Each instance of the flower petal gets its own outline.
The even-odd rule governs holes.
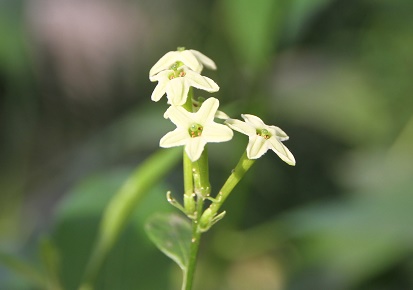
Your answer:
[[[276,126],[270,126],[266,127],[268,128],[272,136],[276,136],[278,140],[283,141],[289,140],[289,137],[283,130]]]
[[[217,68],[215,62],[211,59],[200,52],[196,50],[191,50],[193,49],[189,50],[203,65],[209,69],[214,70],[218,69]]]
[[[225,112],[218,110],[217,110],[214,117],[215,118],[223,120],[231,119],[230,118]]]
[[[169,118],[177,127],[182,128],[186,130],[194,123],[197,123],[194,119],[194,114],[187,111],[183,108],[178,106],[170,106],[164,114],[164,118]]]
[[[235,130],[248,136],[252,136],[256,135],[256,129],[251,125],[245,122],[235,119],[229,119],[225,121],[226,126],[227,125],[234,130]]]
[[[176,62],[179,58],[179,52],[175,51],[170,51],[160,58],[150,70],[149,75],[151,77],[164,70],[165,70],[169,69],[172,64]]]
[[[168,74],[169,76],[169,71],[164,71],[153,77],[151,77],[151,81],[158,81],[158,83],[153,92],[152,91],[151,99],[156,102],[160,100],[165,93],[166,91],[166,86],[168,85],[169,81]]]
[[[211,79],[207,77],[205,77],[196,72],[188,70],[184,71],[186,72],[185,78],[188,80],[189,84],[190,85],[196,88],[204,90],[208,92],[216,92],[219,90],[219,86]]]
[[[169,81],[169,85],[166,87],[166,91],[169,103],[175,106],[180,106],[184,104],[185,104],[187,97],[188,97],[189,87],[184,77],[178,77]]]
[[[189,50],[185,50],[183,51],[179,51],[179,60],[183,62],[185,66],[189,67],[192,70],[199,73],[201,72],[203,67],[201,63],[197,57]]]
[[[219,106],[219,102],[218,99],[211,97],[204,101],[201,106],[197,113],[194,116],[196,122],[204,126],[213,121],[215,114]]]
[[[205,144],[206,146],[206,142],[203,138],[199,137],[194,137],[196,138],[190,138],[189,142],[188,143],[185,147],[185,151],[192,162],[193,162],[199,159],[204,149]]]
[[[169,132],[164,136],[161,138],[160,143],[160,147],[167,148],[178,146],[181,146],[187,144],[190,137],[188,132],[189,131],[178,128],[173,131]]]
[[[249,159],[255,159],[259,158],[264,154],[266,153],[268,149],[268,145],[267,140],[259,136],[255,135],[254,136],[250,136],[249,141],[247,148],[247,155]]]
[[[166,92],[166,85],[169,83],[165,82],[158,82],[158,83],[153,92],[152,91],[151,100],[157,102],[158,102]]]
[[[273,136],[268,141],[270,144],[269,148],[273,150],[282,160],[290,165],[295,165],[296,163],[294,156],[292,154],[285,145],[280,142],[277,138]]]
[[[225,142],[231,140],[233,136],[233,132],[231,129],[224,125],[215,123],[211,123],[206,126],[202,132],[202,138],[203,138],[208,142]]]
[[[150,81],[152,82],[159,81],[169,81],[169,75],[175,71],[171,70],[168,69],[161,72],[156,75],[150,77]]]
[[[264,129],[266,126],[264,122],[258,117],[254,115],[246,114],[241,114],[242,118],[248,123],[255,127],[255,129]]]

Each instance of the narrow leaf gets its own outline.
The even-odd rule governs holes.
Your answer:
[[[173,213],[169,213],[167,214],[156,214],[150,218],[146,224],[145,228],[149,237],[156,246],[167,256],[177,263],[182,270],[185,271],[188,263],[191,239],[191,225],[189,221],[180,215]]]
[[[50,289],[59,290],[63,289],[60,283],[59,273],[60,269],[60,258],[58,250],[52,241],[49,238],[45,237],[40,241],[39,247],[40,257],[45,270],[47,281]]]
[[[87,266],[83,282],[79,289],[92,289],[93,282],[99,270],[109,251],[118,239],[120,234],[136,207],[144,196],[146,192],[174,166],[182,155],[180,148],[172,148],[174,149],[161,150],[152,155],[137,168],[125,182],[109,203],[103,214],[97,241]]]
[[[8,253],[0,252],[0,264],[5,266],[18,275],[30,283],[34,286],[42,289],[46,289],[46,280],[42,273],[37,270],[34,265],[31,264],[26,261]]]

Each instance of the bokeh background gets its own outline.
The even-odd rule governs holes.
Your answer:
[[[155,85],[148,80],[148,70],[163,54],[180,46],[199,50],[215,60],[219,70],[203,72],[222,87],[214,96],[220,99],[222,110],[236,119],[243,113],[259,114],[266,123],[280,126],[291,137],[285,144],[296,157],[297,165],[291,168],[270,152],[258,161],[226,202],[227,216],[205,235],[201,247],[195,290],[320,290],[390,290],[413,289],[413,2],[409,0],[223,0],[219,1],[73,0],[0,0],[0,290],[36,289],[34,269],[42,273],[54,268],[53,276],[65,290],[77,289],[94,244],[103,210],[111,198],[134,169],[148,156],[157,150],[159,139],[174,127],[161,117],[167,107],[166,102],[152,103],[149,97]],[[165,199],[165,192],[170,189],[177,197],[182,191],[182,174],[179,161],[172,171],[154,186],[137,205],[133,215],[97,277],[96,290],[179,289],[181,275],[178,267],[153,246],[144,232],[144,221],[154,212],[173,211]],[[232,142],[210,145],[212,189],[218,190],[247,145],[246,137],[236,134]],[[41,253],[44,248],[53,248],[52,268]]]

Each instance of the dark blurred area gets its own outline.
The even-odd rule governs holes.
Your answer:
[[[204,236],[194,289],[253,290],[390,290],[413,289],[413,27],[413,2],[409,0],[311,0],[138,1],[80,0],[0,0],[0,253],[10,253],[41,267],[37,247],[45,235],[53,241],[60,256],[60,277],[63,290],[77,289],[97,232],[101,215],[108,201],[135,167],[158,148],[159,139],[174,126],[162,117],[167,105],[165,100],[154,104],[149,98],[155,86],[148,78],[149,69],[164,54],[181,46],[201,51],[216,62],[219,70],[202,72],[219,84],[221,90],[213,95],[220,100],[222,110],[235,119],[242,113],[258,114],[266,123],[280,126],[291,137],[285,144],[298,160],[295,167],[288,166],[270,152],[258,161],[226,202],[227,216]],[[98,278],[96,289],[179,289],[181,276],[177,267],[153,246],[143,232],[143,222],[151,213],[170,209],[164,196],[166,191],[182,192],[181,165],[147,195],[108,258]],[[216,193],[245,149],[247,139],[236,134],[232,142],[210,145],[211,188]],[[10,269],[0,264],[0,290],[38,289]],[[206,97],[210,94],[196,91]]]

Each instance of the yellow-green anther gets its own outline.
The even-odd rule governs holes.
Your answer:
[[[193,138],[198,137],[202,135],[203,127],[201,125],[197,124],[192,124],[189,128],[189,135]]]
[[[264,139],[268,139],[271,138],[271,135],[267,129],[257,129],[256,132],[257,135],[263,137]]]

